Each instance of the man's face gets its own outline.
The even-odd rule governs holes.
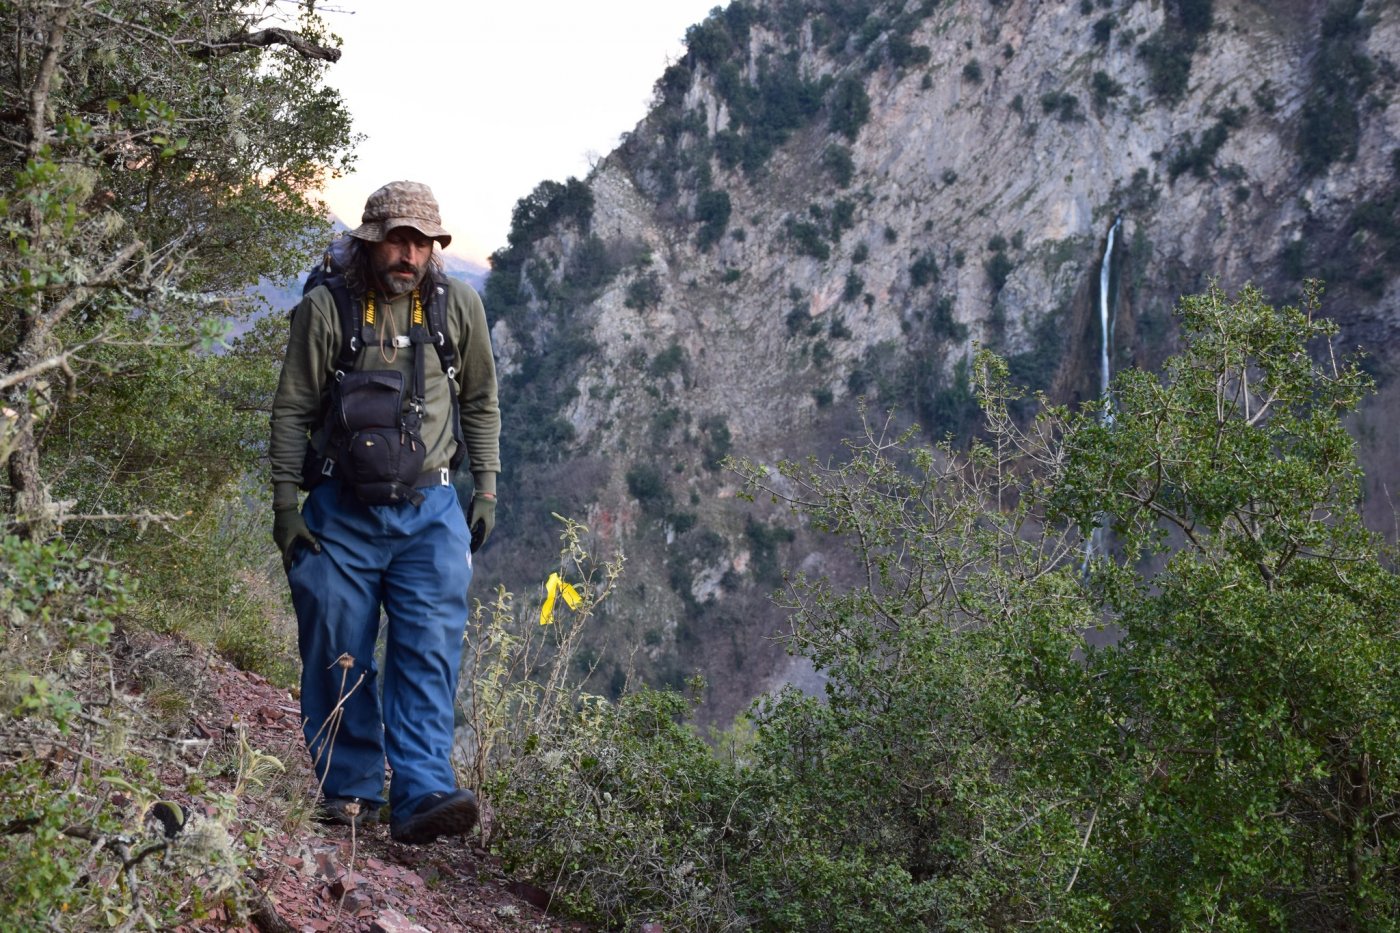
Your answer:
[[[370,244],[371,261],[374,271],[387,295],[396,296],[410,291],[422,280],[431,257],[434,240],[411,227],[397,227],[388,233],[383,241]]]

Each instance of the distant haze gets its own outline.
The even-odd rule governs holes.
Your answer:
[[[455,237],[449,252],[485,267],[487,255],[505,244],[513,205],[543,180],[587,175],[592,157],[608,154],[646,113],[654,85],[669,61],[681,56],[686,28],[704,19],[716,0],[608,0],[586,4],[554,0],[519,0],[510,4],[464,4],[438,0],[402,0],[392,3],[346,0],[322,11],[332,31],[343,38],[343,58],[327,71],[328,83],[340,89],[365,139],[357,150],[356,174],[329,182],[324,193],[329,206],[339,217],[358,220],[366,195],[389,180],[409,178],[429,183],[442,205],[444,224]]]

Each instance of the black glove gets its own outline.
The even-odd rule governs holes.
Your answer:
[[[304,541],[316,554],[322,550],[320,544],[310,531],[299,509],[292,507],[275,510],[273,537],[282,555],[284,569],[289,571],[295,546],[298,541]]]
[[[470,544],[471,553],[475,553],[482,547],[494,528],[496,505],[495,495],[488,493],[478,493],[471,500],[468,522],[471,535]]]

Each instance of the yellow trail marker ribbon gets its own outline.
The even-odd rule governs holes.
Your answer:
[[[540,611],[540,625],[547,625],[552,623],[556,598],[561,594],[570,609],[577,609],[582,602],[582,598],[575,588],[560,577],[558,573],[551,573],[546,584],[546,597]]]

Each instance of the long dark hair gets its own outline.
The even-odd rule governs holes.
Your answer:
[[[376,284],[367,241],[346,235],[339,238],[332,243],[331,249],[333,261],[344,272],[348,286],[353,294],[361,297],[372,286]],[[434,250],[430,257],[425,275],[425,279],[434,280],[444,277],[444,261],[440,250]]]

